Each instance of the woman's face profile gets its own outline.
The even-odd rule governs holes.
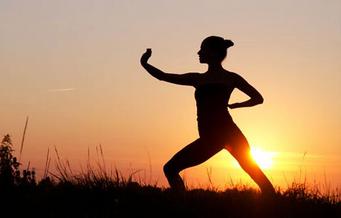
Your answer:
[[[202,43],[200,49],[197,54],[199,55],[199,59],[200,63],[209,63],[212,58],[213,58],[212,53],[209,47],[204,43]]]

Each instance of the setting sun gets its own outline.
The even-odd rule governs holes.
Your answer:
[[[251,150],[251,156],[258,165],[263,169],[268,169],[272,167],[273,163],[273,159],[276,154],[273,152],[269,152],[262,150],[261,149],[252,147]]]

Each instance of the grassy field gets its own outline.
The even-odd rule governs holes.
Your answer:
[[[32,184],[13,187],[11,189],[1,190],[1,214],[11,214],[7,217],[301,217],[341,217],[341,203],[329,196],[321,196],[316,193],[311,193],[302,185],[298,185],[282,192],[278,192],[276,198],[264,198],[254,190],[244,187],[243,189],[233,188],[218,192],[210,190],[196,189],[187,191],[183,193],[175,193],[170,190],[152,186],[142,186],[135,182],[103,179],[89,180],[83,180],[78,178],[73,181],[63,181],[53,182],[48,179],[42,180],[36,185]]]
[[[58,173],[49,172],[50,159],[48,154],[46,160],[46,169],[42,178],[38,182],[33,169],[27,168],[21,171],[19,162],[12,154],[11,142],[9,136],[3,139],[0,148],[0,217],[140,217],[243,217],[248,218],[257,217],[291,217],[341,217],[341,202],[338,190],[323,195],[319,190],[304,183],[300,184],[294,183],[287,190],[277,190],[277,195],[272,198],[265,197],[255,190],[245,186],[235,186],[222,191],[218,191],[211,187],[206,189],[194,189],[183,192],[174,192],[166,188],[161,188],[155,185],[143,184],[134,180],[133,175],[124,178],[118,170],[108,173],[100,162],[93,168],[89,163],[85,170],[80,173],[73,173],[67,161],[62,161],[55,149],[57,160],[56,168]]]

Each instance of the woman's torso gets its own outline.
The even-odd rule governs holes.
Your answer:
[[[204,133],[211,132],[216,132],[230,126],[234,124],[232,119],[228,111],[228,105],[229,99],[234,88],[233,73],[227,72],[222,74],[212,75],[202,74],[202,75],[196,87],[195,95],[197,110],[197,118],[199,130],[200,135]]]

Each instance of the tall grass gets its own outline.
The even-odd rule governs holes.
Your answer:
[[[35,178],[35,172],[29,168],[23,170],[19,169],[20,164],[12,154],[13,151],[10,138],[7,134],[3,141],[2,146],[7,146],[7,155],[12,162],[8,162],[12,168],[11,175],[18,179],[8,180],[13,188],[5,193],[5,186],[0,183],[0,218],[10,210],[12,217],[133,217],[291,217],[341,217],[341,198],[339,190],[322,193],[319,186],[308,184],[305,179],[302,183],[293,182],[287,189],[277,188],[276,198],[265,198],[256,190],[248,186],[232,182],[225,190],[220,190],[214,186],[211,178],[212,170],[208,168],[207,173],[210,186],[199,189],[191,189],[182,193],[174,192],[167,188],[150,183],[151,178],[143,180],[138,176],[138,170],[125,177],[117,168],[107,168],[101,144],[96,147],[96,154],[93,159],[88,148],[88,160],[78,173],[74,171],[69,161],[63,158],[55,146],[53,153],[55,157],[55,171],[50,170],[51,160],[51,153],[49,148],[47,151],[45,165],[42,178],[37,182]],[[0,170],[0,179],[3,172]]]

